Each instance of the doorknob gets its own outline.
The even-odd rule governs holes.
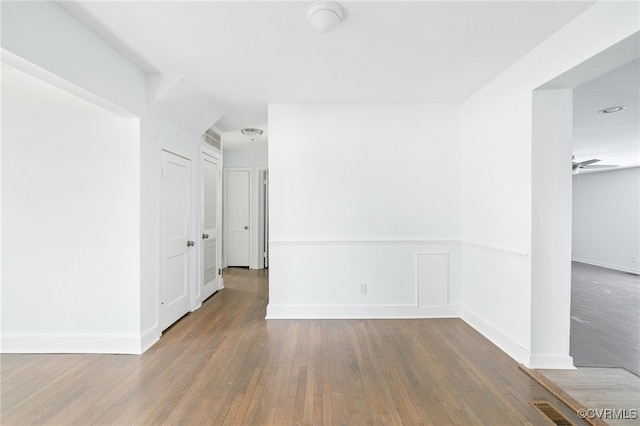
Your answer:
[[[187,241],[187,247],[191,247],[195,245],[195,242],[193,241],[189,241],[191,240]]]
[[[202,238],[204,239],[208,239],[209,237],[209,235],[205,233],[203,233]]]
[[[244,228],[246,231],[248,228],[248,226],[245,225]]]

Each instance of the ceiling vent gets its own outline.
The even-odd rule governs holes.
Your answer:
[[[221,151],[221,138],[220,134],[215,131],[210,127],[202,136],[202,141],[206,144],[210,146],[219,151]]]

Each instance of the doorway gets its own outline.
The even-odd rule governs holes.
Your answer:
[[[225,229],[226,239],[226,247],[225,254],[227,266],[244,267],[249,267],[250,263],[250,251],[251,247],[250,238],[251,196],[250,184],[251,180],[251,169],[227,169],[225,173],[225,209],[226,213],[225,217],[226,221]]]
[[[571,321],[571,279],[572,181],[571,168],[572,150],[573,90],[583,83],[638,57],[639,32],[623,40],[535,89],[533,93],[532,187],[532,248],[531,253],[532,283],[530,368],[573,368],[573,363],[569,349]]]

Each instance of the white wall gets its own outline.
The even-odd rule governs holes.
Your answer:
[[[270,292],[269,317],[296,317],[301,315],[321,317],[367,317],[456,315],[460,297],[459,267],[460,177],[459,106],[450,104],[434,105],[269,105],[270,231]],[[416,306],[416,255],[423,252],[449,252],[449,306],[445,309],[421,309]],[[359,284],[367,281],[368,294],[359,295]]]
[[[2,326],[3,348],[12,351],[40,351],[35,340],[46,339],[52,347],[60,350],[83,349],[82,336],[91,335],[95,351],[114,351],[134,352],[139,349],[140,214],[139,195],[139,119],[124,119],[18,70],[5,68],[2,74],[3,225]]]
[[[251,168],[266,167],[268,163],[268,147],[267,143],[261,143],[247,147],[237,148],[228,147],[225,143],[225,137],[223,134],[222,138],[225,166],[231,168]]]
[[[486,335],[516,359],[531,366],[570,367],[566,341],[558,344],[558,334],[567,334],[564,325],[558,329],[550,320],[538,322],[536,318],[544,318],[548,313],[543,302],[532,307],[532,276],[545,276],[548,270],[535,271],[530,260],[539,254],[540,247],[532,247],[532,233],[549,233],[551,228],[538,229],[532,219],[532,211],[544,215],[571,213],[553,211],[555,194],[548,198],[539,198],[533,206],[534,180],[544,177],[544,166],[532,165],[533,133],[533,90],[627,37],[638,31],[638,4],[634,2],[599,2],[544,42],[463,103],[462,193],[463,283],[463,318]],[[564,293],[571,282],[554,282],[556,291]],[[493,298],[511,295],[508,299],[496,304]],[[559,309],[569,315],[568,301]],[[551,266],[542,262],[536,266],[545,269]],[[543,342],[535,342],[532,336],[538,336]],[[546,330],[531,329],[542,325]],[[554,236],[544,235],[551,242]],[[552,291],[547,297],[556,297]],[[612,69],[620,64],[611,63]]]
[[[530,365],[543,365],[547,367],[567,368],[573,365],[573,360],[569,355],[570,331],[571,277],[571,172],[573,117],[572,90],[567,89],[539,90],[533,92],[532,174],[531,290],[531,336]]]
[[[594,173],[573,175],[573,223],[572,258],[577,261],[640,274],[640,167]]]
[[[137,179],[128,183],[138,191],[138,215],[139,279],[127,291],[134,291],[135,319],[127,322],[127,330],[134,328],[138,346],[134,352],[143,351],[159,338],[159,182],[159,149],[164,144],[172,145],[191,156],[194,161],[193,176],[196,194],[200,192],[199,167],[200,138],[204,129],[180,128],[164,114],[159,114],[147,102],[147,76],[115,50],[65,12],[53,2],[3,2],[2,7],[2,33],[3,61],[12,54],[24,62],[29,61],[34,72],[40,66],[43,75],[53,74],[56,83],[93,102],[112,106],[114,110],[123,111],[140,118],[136,158],[139,163]],[[113,343],[110,349],[98,348],[92,338],[111,326],[110,318],[102,318],[100,324],[85,332],[80,323],[76,329],[64,331],[77,337],[81,344],[64,348],[52,346],[45,338],[32,342],[42,351],[66,351],[70,352],[119,351],[129,343]],[[3,333],[20,328],[19,322],[6,317],[2,325]],[[44,325],[48,320],[45,312],[33,312],[32,323]],[[92,290],[74,295],[80,302],[89,302],[95,295]],[[130,306],[129,294],[120,293],[116,299],[124,306]],[[30,288],[35,292],[48,283],[31,279]],[[199,197],[195,198],[196,223],[200,223]],[[196,284],[200,279],[200,259],[196,257]],[[82,244],[77,244],[73,253],[82,254]],[[111,168],[115,172],[119,171],[119,163],[114,161]],[[61,300],[72,297],[61,292],[58,296]],[[3,279],[3,290],[11,285]],[[194,238],[198,251],[201,239]],[[3,162],[10,161],[4,154]],[[2,253],[4,259],[7,253],[4,249]],[[208,110],[199,113],[209,114]]]

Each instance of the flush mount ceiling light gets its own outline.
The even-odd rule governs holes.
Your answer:
[[[323,33],[328,33],[332,31],[336,28],[343,16],[343,8],[336,2],[328,0],[320,0],[311,4],[308,10],[308,17],[311,24],[315,29]]]
[[[598,112],[601,114],[606,114],[615,113],[625,109],[625,106],[611,106],[613,107],[609,107],[599,110]]]
[[[250,138],[252,142],[256,140],[255,139],[263,134],[263,130],[255,128],[245,128],[241,130],[242,134],[249,137]]]

